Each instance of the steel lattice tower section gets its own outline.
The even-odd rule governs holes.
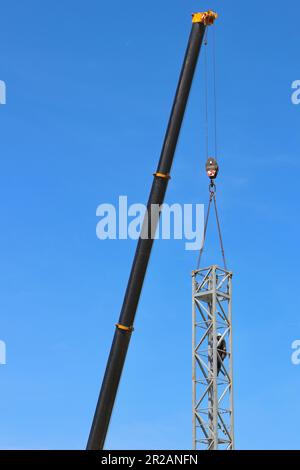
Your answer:
[[[233,450],[234,446],[233,380],[232,335],[232,273],[215,265],[208,268],[192,271],[192,301],[193,333],[192,337],[193,347],[193,371],[192,375],[193,385],[193,448],[205,450]],[[226,344],[226,357],[222,362],[220,345],[224,343],[224,339]],[[220,369],[218,374],[218,362]]]

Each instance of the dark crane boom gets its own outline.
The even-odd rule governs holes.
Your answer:
[[[159,207],[163,204],[178,139],[200,51],[207,26],[211,25],[217,17],[216,13],[209,11],[204,13],[197,13],[193,15],[192,27],[175,97],[158,166],[151,189],[141,235],[137,247],[127,287],[119,320],[117,325],[95,413],[87,445],[87,450],[99,450],[103,448],[119,384],[130,340],[137,308],[153,244],[155,231],[159,220],[159,214],[153,214],[151,208],[155,205]]]

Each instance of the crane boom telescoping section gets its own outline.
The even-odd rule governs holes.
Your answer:
[[[151,206],[156,205],[160,206],[163,204],[178,139],[188,99],[201,47],[207,26],[212,25],[217,15],[213,12],[209,11],[204,13],[198,13],[193,15],[192,27],[175,97],[157,170],[154,177],[143,225],[142,233],[149,233],[148,237],[139,239],[126,291],[120,316],[116,329],[100,393],[87,445],[87,450],[99,450],[103,449],[108,428],[131,336],[136,312],[154,240],[151,234],[155,233],[159,218],[159,214],[151,214]]]

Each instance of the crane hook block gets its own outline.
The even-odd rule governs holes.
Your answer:
[[[194,13],[192,15],[192,22],[195,23],[202,23],[206,26],[208,26],[213,25],[215,20],[218,18],[218,14],[215,12],[211,10],[206,11],[208,12],[204,12]]]
[[[219,167],[217,162],[215,158],[209,157],[206,163],[206,171],[207,175],[211,180],[216,179],[217,176],[219,171]]]

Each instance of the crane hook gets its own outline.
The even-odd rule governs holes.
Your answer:
[[[217,162],[215,158],[211,157],[209,157],[206,163],[206,172],[208,177],[212,180],[216,179],[219,171],[219,167]]]

